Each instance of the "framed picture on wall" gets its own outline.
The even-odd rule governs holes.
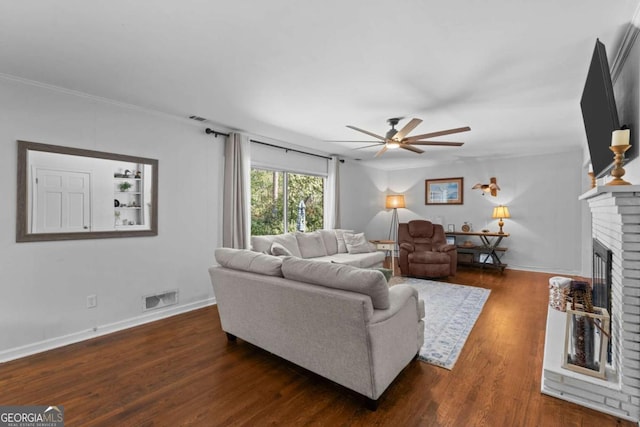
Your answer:
[[[463,204],[463,177],[458,177],[456,178],[432,179],[425,180],[425,205]]]

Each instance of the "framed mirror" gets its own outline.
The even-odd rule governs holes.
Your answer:
[[[16,242],[86,239],[149,236],[158,235],[158,161],[146,158],[24,141],[18,141],[17,170],[17,215]]]

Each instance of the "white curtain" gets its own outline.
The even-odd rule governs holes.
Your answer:
[[[328,159],[328,174],[324,191],[324,205],[325,203],[323,229],[334,229],[340,227],[339,212],[339,158],[333,155],[329,161]]]
[[[251,222],[250,213],[250,143],[247,137],[237,133],[231,133],[227,139],[225,146],[224,191],[223,202],[223,247],[246,249],[250,248],[250,226]]]

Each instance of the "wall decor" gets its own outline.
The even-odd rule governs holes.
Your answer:
[[[459,177],[455,178],[433,179],[425,179],[425,205],[431,205],[458,204],[463,204],[463,177]]]

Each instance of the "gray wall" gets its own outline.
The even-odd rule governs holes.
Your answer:
[[[341,168],[341,223],[343,227],[365,231],[368,238],[387,238],[391,221],[391,212],[384,209],[385,194],[404,193],[407,208],[398,210],[400,222],[422,218],[445,224],[455,224],[458,231],[465,221],[472,223],[476,231],[485,228],[498,231],[497,221],[491,218],[493,205],[503,204],[509,207],[512,218],[506,219],[504,230],[512,235],[503,241],[509,249],[504,259],[510,268],[566,274],[578,274],[582,271],[581,249],[581,219],[582,203],[577,198],[583,191],[582,150],[550,155],[500,159],[485,159],[418,169],[382,172],[347,161]],[[450,177],[464,177],[464,205],[425,205],[425,180]],[[496,176],[501,190],[496,198],[471,189],[476,182],[488,183],[491,176]]]
[[[223,141],[204,135],[202,126],[195,123],[46,87],[0,78],[0,188],[5,202],[0,204],[0,278],[3,295],[0,299],[0,361],[155,319],[175,312],[213,303],[213,295],[207,272],[213,261],[214,250],[221,242],[221,220]],[[26,243],[15,243],[16,157],[18,139],[159,159],[159,235],[154,237]],[[142,296],[174,289],[179,290],[179,305],[168,310],[142,313]],[[98,306],[92,309],[86,309],[86,297],[97,294]]]

